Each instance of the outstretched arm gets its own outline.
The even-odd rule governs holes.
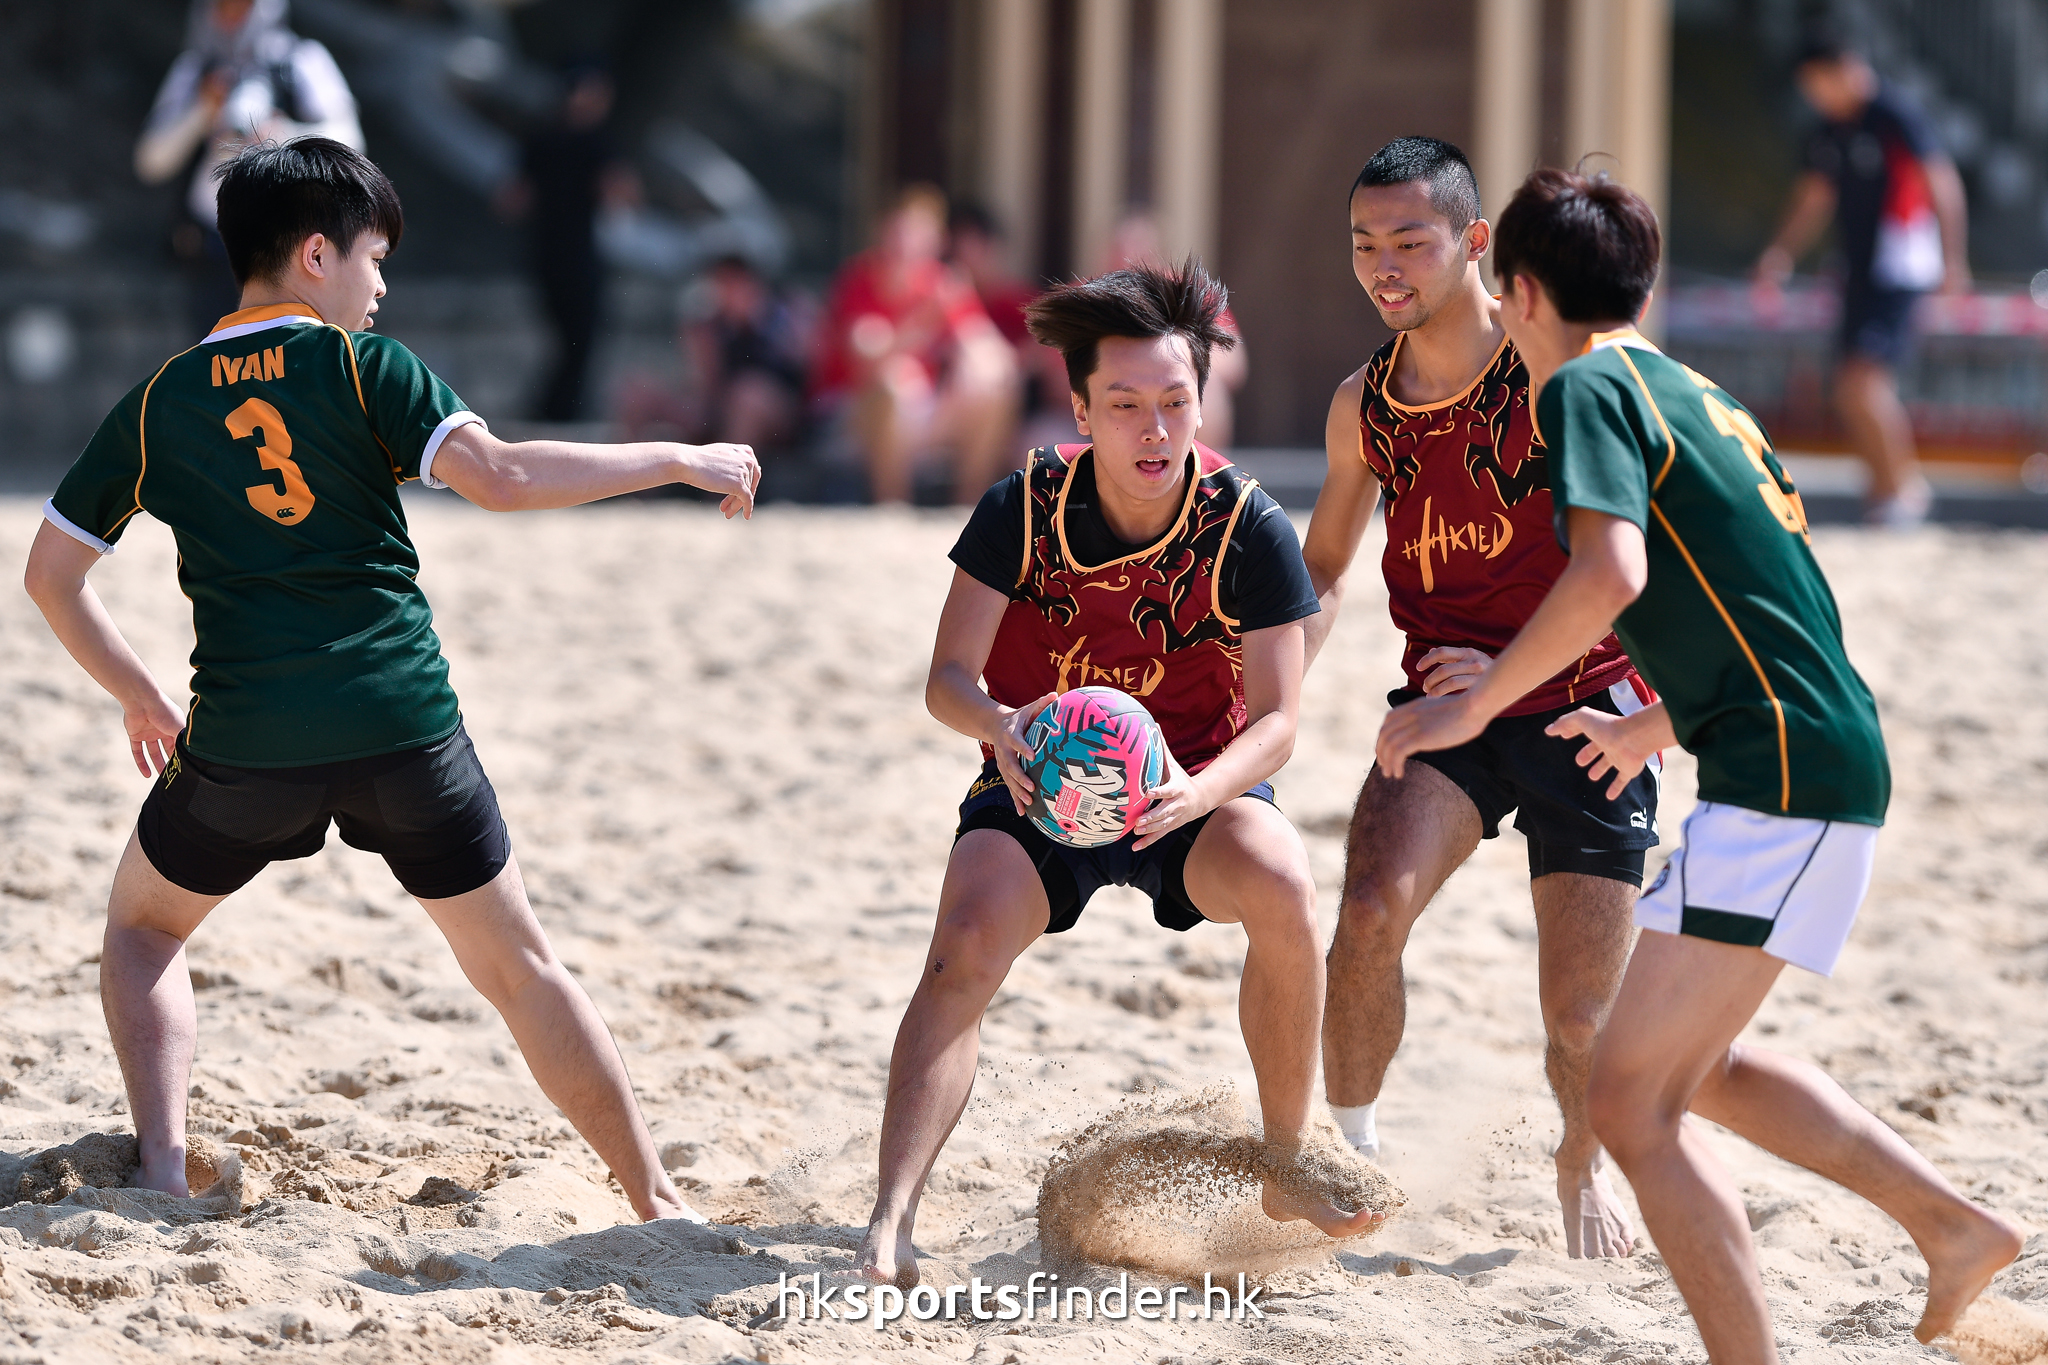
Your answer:
[[[1322,610],[1305,621],[1304,670],[1313,663],[1334,625],[1357,550],[1379,500],[1379,484],[1364,461],[1359,413],[1364,380],[1363,369],[1348,377],[1335,393],[1326,420],[1325,444],[1328,467],[1303,544],[1303,556]]]
[[[1378,761],[1390,777],[1399,778],[1412,753],[1448,748],[1475,738],[1508,706],[1579,657],[1608,633],[1616,617],[1640,594],[1648,579],[1647,550],[1642,530],[1629,520],[1576,506],[1568,511],[1571,561],[1521,631],[1469,689],[1450,695],[1430,697],[1393,709],[1385,719],[1376,747]]]
[[[84,545],[45,520],[33,543],[23,584],[66,650],[122,707],[133,759],[144,776],[152,776],[169,763],[185,718],[117,628],[85,577],[101,557],[97,549]]]
[[[761,472],[751,447],[725,444],[689,446],[668,442],[594,444],[541,439],[514,443],[501,440],[476,423],[451,431],[433,456],[431,475],[477,505],[496,512],[566,507],[679,482],[723,494],[723,514],[751,517]]]

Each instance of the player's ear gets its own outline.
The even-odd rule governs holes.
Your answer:
[[[1088,423],[1088,410],[1085,396],[1070,390],[1073,412],[1079,434],[1086,436],[1091,435]]]
[[[1468,261],[1477,261],[1483,257],[1491,244],[1491,224],[1483,218],[1477,218],[1466,230],[1466,253]]]
[[[325,279],[329,270],[334,266],[336,253],[332,243],[320,233],[313,233],[301,242],[297,255],[297,261],[301,268],[316,279]]]

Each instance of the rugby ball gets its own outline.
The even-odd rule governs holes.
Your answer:
[[[1149,792],[1165,780],[1166,745],[1158,725],[1142,702],[1110,687],[1090,686],[1065,692],[1030,721],[1023,736],[1034,752],[1024,766],[1036,789],[1026,815],[1050,839],[1071,847],[1090,848],[1111,844],[1129,834],[1149,804]]]

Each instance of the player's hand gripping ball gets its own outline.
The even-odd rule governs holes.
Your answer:
[[[1090,848],[1110,844],[1128,835],[1149,805],[1149,792],[1164,781],[1166,748],[1159,726],[1141,702],[1113,688],[1090,686],[1065,692],[1030,721],[1023,736],[1034,752],[1024,766],[1036,789],[1026,815],[1049,838],[1072,847]]]

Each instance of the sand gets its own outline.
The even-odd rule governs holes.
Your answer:
[[[378,860],[341,845],[268,871],[204,925],[190,951],[200,1010],[194,1170],[214,1191],[188,1204],[117,1186],[129,1128],[95,990],[100,919],[109,876],[142,795],[111,705],[61,653],[18,590],[0,602],[0,1201],[0,1361],[352,1361],[1043,1360],[1679,1362],[1703,1357],[1656,1254],[1603,1264],[1565,1259],[1548,1157],[1559,1123],[1543,1084],[1524,853],[1509,832],[1457,874],[1414,936],[1410,1028],[1381,1109],[1387,1169],[1408,1203],[1376,1238],[1264,1277],[1263,1318],[1225,1321],[791,1321],[771,1316],[780,1275],[844,1279],[869,1205],[888,1047],[921,960],[972,746],[926,717],[919,692],[958,515],[769,510],[745,526],[673,502],[500,518],[430,494],[411,502],[431,593],[475,744],[498,787],[541,919],[615,1028],[668,1164],[714,1226],[639,1228],[594,1158],[538,1093],[508,1036]],[[1751,1035],[1824,1064],[1973,1196],[2034,1227],[2048,1222],[2047,806],[2048,540],[2021,535],[1825,531],[1816,538],[1893,743],[1898,790],[1871,900],[1834,981],[1788,972]],[[1060,1146],[1132,1098],[1160,1104],[1251,1079],[1235,1023],[1239,930],[1160,931],[1134,895],[1113,891],[1023,960],[988,1013],[978,1089],[924,1199],[919,1236],[928,1281],[1019,1283],[1045,1263],[1035,1218],[1042,1180]],[[1924,1268],[1900,1229],[1850,1195],[1713,1132],[1745,1194],[1787,1360],[1896,1362],[1943,1358],[1910,1340]],[[1351,607],[1308,685],[1301,750],[1279,781],[1281,803],[1305,831],[1330,924],[1345,821],[1397,658],[1367,545]],[[167,531],[144,518],[94,580],[144,655],[175,690],[190,637]],[[2018,1302],[2048,1296],[2048,1239],[2038,1238],[1997,1287]],[[0,566],[20,564],[38,519],[34,501],[0,501]],[[1690,768],[1681,756],[1667,787],[1666,832],[1690,804]]]

